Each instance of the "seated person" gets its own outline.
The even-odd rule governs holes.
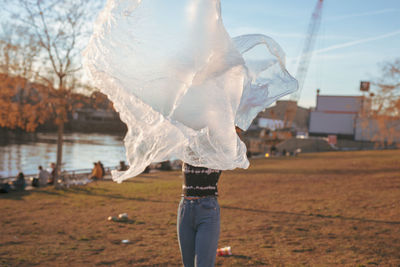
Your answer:
[[[119,166],[118,171],[125,171],[129,168],[128,167],[125,163],[125,161],[120,161],[120,165]]]
[[[94,164],[94,169],[93,167],[92,172],[90,178],[94,180],[97,180],[102,179],[103,175],[103,172],[101,166],[96,162],[92,163]]]
[[[39,181],[39,186],[42,187],[47,185],[49,181],[50,176],[51,176],[49,172],[46,170],[41,167],[43,166],[40,166],[38,167],[39,171],[38,177]]]
[[[24,174],[21,172],[20,172],[17,177],[16,181],[13,182],[13,186],[15,190],[20,191],[21,191],[25,190],[26,184]]]

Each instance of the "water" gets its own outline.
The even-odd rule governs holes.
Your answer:
[[[100,134],[71,133],[64,135],[63,157],[63,170],[91,169],[93,166],[93,162],[101,161],[105,167],[117,167],[122,159],[126,161],[125,154],[125,149],[123,145],[123,136]],[[36,174],[38,171],[38,166],[41,165],[45,168],[49,168],[50,163],[56,161],[57,143],[57,134],[53,133],[48,133],[44,134],[40,133],[36,142],[16,142],[2,146],[0,146],[0,177],[10,177],[15,176],[21,171],[25,174]]]

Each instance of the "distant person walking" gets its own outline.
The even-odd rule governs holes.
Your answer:
[[[38,167],[39,171],[38,177],[39,179],[39,186],[41,187],[46,186],[49,182],[49,180],[51,176],[51,174],[41,166]]]

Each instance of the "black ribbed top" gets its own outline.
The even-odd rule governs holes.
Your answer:
[[[217,185],[221,172],[222,171],[203,167],[198,167],[190,165],[191,164],[184,163],[182,167],[183,177],[184,177],[183,181],[182,190],[182,196],[198,197],[211,196],[218,196],[218,192]]]

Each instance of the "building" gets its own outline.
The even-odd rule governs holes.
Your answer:
[[[259,113],[247,131],[242,134],[242,139],[246,144],[249,154],[263,154],[269,152],[271,147],[276,145],[284,140],[289,139],[296,135],[296,132],[308,132],[308,128],[310,109],[297,106],[297,101],[291,101],[279,100],[274,106],[270,107]]]
[[[362,96],[345,96],[323,95],[317,94],[317,99],[316,108],[310,114],[309,133],[310,135],[319,136],[336,135],[349,138],[354,139],[356,131],[357,120],[363,112],[370,108],[370,101],[366,98]]]
[[[120,119],[118,113],[113,110],[98,109],[88,108],[82,108],[74,111],[68,125],[72,131],[97,132],[126,132],[126,126]]]
[[[345,96],[323,95],[317,94],[317,102],[316,109],[310,113],[309,135],[322,136],[335,135],[341,138],[347,138],[355,141],[380,142],[385,142],[389,144],[396,143],[400,143],[400,122],[398,118],[391,118],[382,116],[378,119],[370,114],[373,113],[371,97],[359,96]]]
[[[308,132],[308,128],[310,115],[310,109],[297,106],[297,101],[283,100],[278,100],[275,105],[259,113],[256,121],[264,122],[262,119],[274,120],[275,122],[279,121],[283,122],[283,127],[287,127],[294,128],[298,132]]]

